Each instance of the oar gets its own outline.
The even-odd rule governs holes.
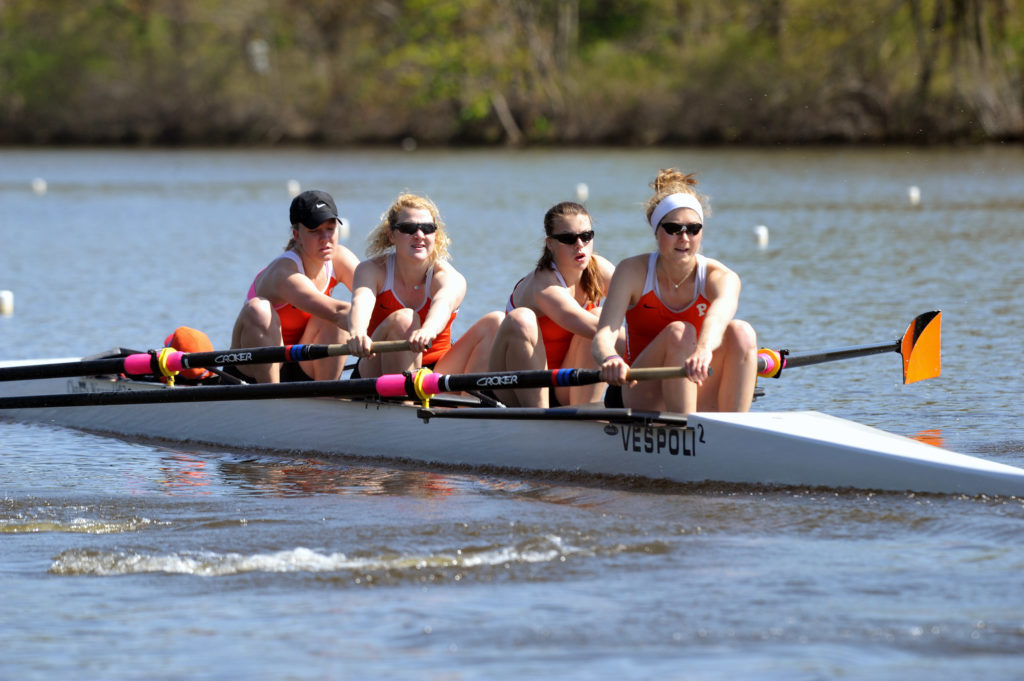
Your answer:
[[[805,366],[894,351],[902,355],[904,384],[939,376],[941,372],[941,311],[930,311],[917,316],[910,324],[902,337],[893,341],[857,346],[846,347],[810,353],[790,354],[788,350],[773,350],[763,347],[758,354],[758,376],[778,378],[784,368]]]
[[[161,361],[170,374],[184,369],[281,362],[297,362],[351,354],[348,344],[297,344],[292,345],[243,348],[217,351],[193,352],[170,351],[161,356],[161,351],[152,351],[120,357],[14,366],[0,368],[0,381],[5,381],[124,373],[130,375],[163,375]],[[409,350],[408,341],[377,341],[372,344],[372,352],[377,353]]]
[[[416,373],[390,374],[375,378],[326,381],[182,387],[22,396],[0,398],[0,409],[26,409],[58,407],[139,404],[181,402],[309,397],[393,397],[424,400],[439,393],[498,388],[507,389],[586,385],[601,382],[601,371],[594,369],[555,369],[444,375],[422,370]],[[628,377],[637,380],[651,380],[686,376],[685,368],[661,367],[629,370]]]

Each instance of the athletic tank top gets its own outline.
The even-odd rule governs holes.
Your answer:
[[[294,344],[299,342],[312,315],[288,303],[274,304],[281,322],[283,340],[284,344]],[[321,291],[324,295],[330,296],[338,282],[334,270],[332,260],[326,263],[328,278],[326,285]],[[300,256],[292,250],[287,250],[276,259],[284,258],[290,260],[296,264],[299,273],[305,276],[304,267]],[[266,268],[262,268],[254,278],[248,292],[247,299],[257,298],[256,287],[256,282]]]
[[[395,257],[394,253],[387,253],[385,267],[386,271],[384,287],[377,294],[374,308],[368,328],[368,335],[372,335],[381,322],[393,312],[406,308],[414,309],[419,317],[421,325],[425,320],[430,308],[431,300],[429,293],[433,272],[433,264],[428,270],[423,288],[428,294],[419,308],[415,308],[402,302],[393,291],[394,283]],[[436,337],[430,348],[422,354],[422,366],[433,366],[452,346],[451,331],[452,324],[456,317],[458,310],[456,309],[451,315],[446,325]]]
[[[548,316],[538,316],[538,327],[544,343],[548,369],[561,369],[572,340],[574,336],[573,332],[565,329]],[[514,286],[506,307],[506,314],[516,308],[513,301],[515,290],[525,277]],[[557,279],[563,287],[569,288],[557,268],[552,265]],[[588,300],[584,310],[591,310],[595,307],[594,303]]]
[[[661,299],[656,270],[657,251],[649,255],[646,277],[642,294],[636,304],[626,312],[626,362],[631,365],[639,355],[668,324],[674,321],[682,321],[693,325],[699,335],[702,325],[704,316],[710,303],[705,295],[707,262],[705,257],[698,253],[694,297],[686,306],[677,310],[668,307]]]

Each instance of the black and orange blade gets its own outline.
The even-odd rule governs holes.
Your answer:
[[[918,316],[910,325],[903,337],[900,351],[903,358],[903,366],[904,384],[907,384],[939,376],[941,372],[941,311],[932,311]]]

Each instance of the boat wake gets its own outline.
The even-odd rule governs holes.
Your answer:
[[[546,535],[505,546],[471,547],[425,554],[378,552],[373,555],[349,555],[340,552],[328,553],[302,547],[275,552],[250,554],[207,552],[185,552],[158,554],[123,551],[111,552],[86,549],[70,549],[54,557],[49,573],[64,576],[107,576],[150,573],[183,574],[207,577],[219,577],[253,573],[339,573],[357,583],[418,581],[428,574],[431,579],[451,577],[456,582],[476,572],[476,578],[488,579],[491,569],[503,570],[522,565],[560,563],[574,557],[591,557],[597,554],[643,552],[649,553],[657,547],[619,545],[596,549],[570,545],[557,535]]]
[[[62,505],[58,502],[49,503],[38,500],[21,501],[7,498],[0,501],[0,535],[12,534],[64,533],[83,534],[114,534],[135,532],[167,523],[155,521],[148,518],[133,515],[117,518],[104,518],[95,516],[96,509],[86,505]]]

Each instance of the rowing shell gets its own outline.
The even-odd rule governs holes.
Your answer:
[[[449,406],[440,398],[427,409],[398,402],[341,398],[293,398],[279,399],[6,409],[0,416],[121,435],[242,448],[355,456],[383,460],[409,460],[423,463],[531,471],[623,476],[688,483],[711,481],[716,482],[924,492],[1024,496],[1024,469],[945,450],[857,423],[818,412],[693,413],[688,418],[677,414],[587,407],[546,409]],[[79,377],[0,383],[0,397],[52,394],[115,392],[137,390],[198,390],[112,377]]]

